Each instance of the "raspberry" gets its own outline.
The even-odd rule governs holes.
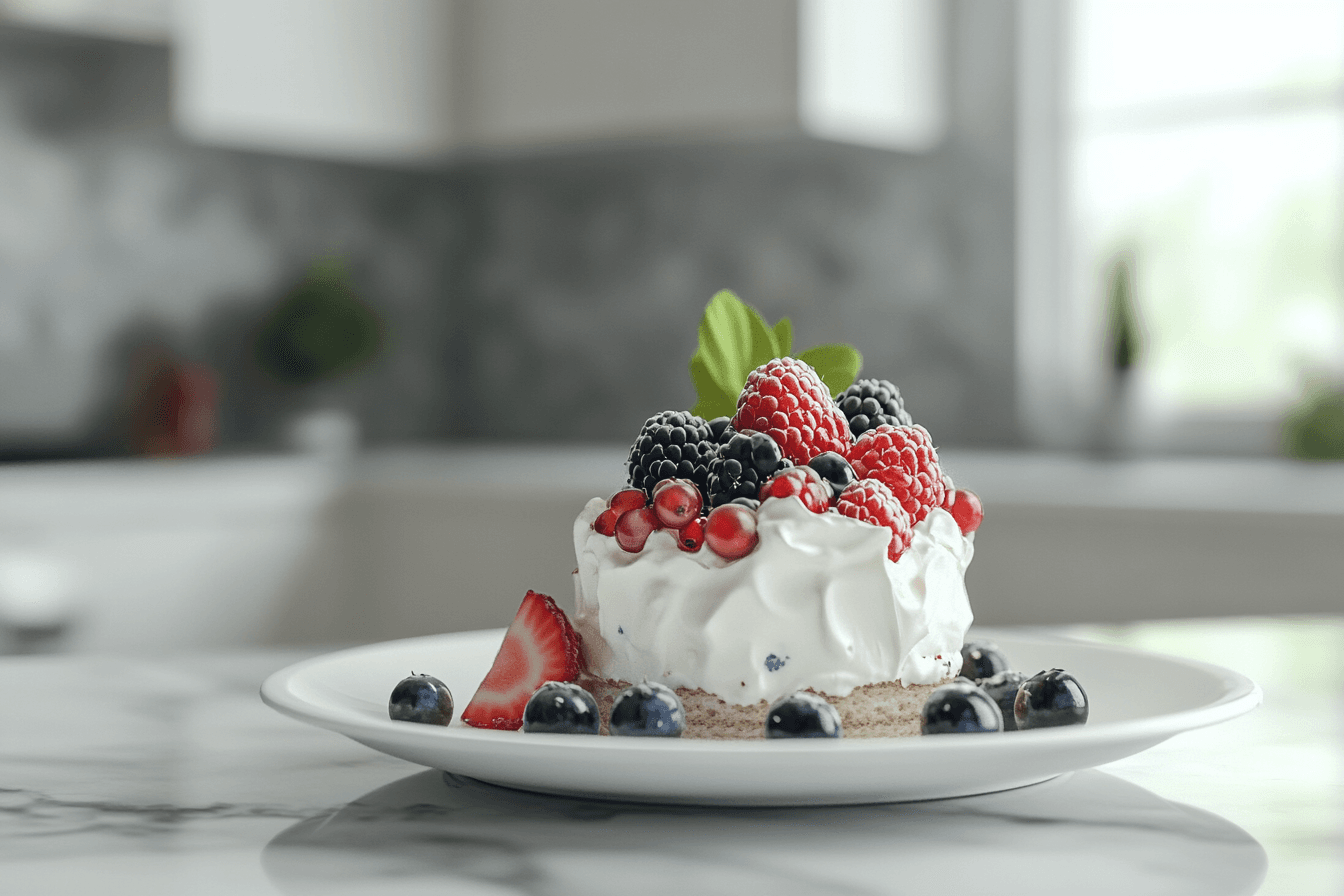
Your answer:
[[[888,556],[894,563],[910,545],[913,534],[910,517],[889,488],[880,481],[872,479],[861,479],[846,487],[837,500],[836,511],[845,516],[889,529],[893,535],[888,547]]]
[[[921,425],[893,426],[884,424],[861,435],[849,451],[848,458],[858,478],[878,479],[888,487],[911,517],[912,524],[922,521],[931,509],[942,505],[945,497],[945,484],[930,435]]]
[[[820,475],[809,466],[794,466],[777,473],[760,488],[759,498],[762,502],[769,498],[798,497],[812,513],[824,513],[829,509],[831,492]]]
[[[845,454],[853,441],[847,419],[831,399],[829,391],[813,368],[804,362],[788,357],[773,360],[752,371],[738,400],[738,409],[731,426],[738,431],[751,430],[767,433],[779,444],[786,458],[796,464],[804,465],[817,455],[827,451]]]

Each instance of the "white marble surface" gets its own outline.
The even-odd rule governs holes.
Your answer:
[[[1341,862],[1332,850],[1340,816],[1339,777],[1321,759],[1339,754],[1338,668],[1320,690],[1333,699],[1293,703],[1293,664],[1270,662],[1306,637],[1317,648],[1344,643],[1344,624],[1333,619],[1309,622],[1152,623],[1089,632],[1105,639],[1142,643],[1170,640],[1220,652],[1228,638],[1255,653],[1267,706],[1223,728],[1183,735],[1126,762],[1007,793],[932,803],[803,810],[656,808],[535,796],[450,778],[382,756],[336,735],[285,719],[261,705],[255,691],[263,676],[297,657],[279,652],[174,658],[31,657],[0,660],[0,892],[136,894],[479,893],[914,893],[936,888],[996,893],[1336,893]]]

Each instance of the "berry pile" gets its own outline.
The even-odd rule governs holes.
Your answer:
[[[911,544],[914,528],[936,507],[951,513],[964,535],[976,531],[984,518],[980,500],[971,492],[956,489],[941,469],[930,433],[910,420],[898,389],[887,380],[860,379],[833,401],[819,374],[805,362],[783,356],[752,370],[738,399],[736,416],[706,420],[687,411],[665,411],[647,419],[628,454],[629,487],[615,494],[592,526],[598,533],[615,538],[624,551],[640,553],[651,535],[662,528],[673,533],[679,549],[693,554],[705,547],[728,561],[748,555],[757,544],[756,511],[765,500],[796,497],[813,513],[835,512],[891,531],[888,556],[894,563]]]
[[[1089,715],[1089,702],[1085,692],[1074,676],[1060,669],[1045,670],[1030,677],[1011,669],[1007,659],[998,647],[988,642],[973,641],[965,643],[961,651],[963,663],[960,675],[955,681],[937,688],[928,698],[922,710],[922,730],[923,734],[988,733],[1085,724]]]
[[[529,591],[509,628],[493,664],[460,719],[468,726],[551,734],[599,734],[603,720],[596,699],[579,684],[581,642],[566,617],[550,597]],[[1057,667],[1029,677],[1013,670],[1000,649],[989,642],[971,641],[962,646],[960,677],[933,690],[922,708],[922,734],[988,733],[1086,724],[1091,707],[1087,695],[1075,677]],[[612,736],[681,737],[686,727],[686,714],[677,693],[663,684],[645,682],[629,687],[616,697],[606,721]],[[798,692],[772,703],[765,718],[765,738],[837,738],[845,736],[837,709],[814,692]],[[448,726],[453,716],[453,697],[442,681],[426,674],[413,675],[395,686],[388,707],[392,720]],[[656,497],[654,514],[678,503],[668,499],[658,506]],[[730,504],[721,508],[751,514],[750,509]]]

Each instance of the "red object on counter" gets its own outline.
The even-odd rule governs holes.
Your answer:
[[[160,364],[148,378],[143,389],[133,402],[131,426],[132,449],[137,453],[158,456],[185,456],[206,453],[214,447],[217,427],[218,389],[215,373],[206,366],[169,359]]]

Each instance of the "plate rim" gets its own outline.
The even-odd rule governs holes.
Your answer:
[[[966,637],[991,640],[996,637],[1083,647],[1093,651],[1162,660],[1201,672],[1222,684],[1223,694],[1200,706],[1134,719],[1090,725],[1012,732],[1012,742],[1027,745],[1045,736],[1061,747],[1101,744],[1120,739],[1159,742],[1174,735],[1228,721],[1252,710],[1263,702],[1263,691],[1252,679],[1224,666],[1174,655],[1031,628],[1014,629],[976,627]],[[412,726],[386,719],[373,719],[344,707],[317,706],[295,694],[292,685],[312,669],[358,656],[428,643],[470,639],[503,638],[505,627],[388,640],[330,651],[298,661],[269,675],[260,687],[260,697],[268,706],[296,720],[345,735],[374,748],[351,731],[374,738],[392,732],[399,739],[443,742],[446,734],[450,741],[500,743],[501,732],[464,726],[458,717],[450,726]],[[510,749],[527,749],[525,742],[549,749],[593,751],[608,750],[657,752],[672,751],[730,755],[758,753],[766,743],[771,753],[829,753],[916,752],[930,750],[984,749],[981,738],[940,738],[903,737],[826,740],[721,740],[690,738],[669,740],[534,734],[507,740]]]

